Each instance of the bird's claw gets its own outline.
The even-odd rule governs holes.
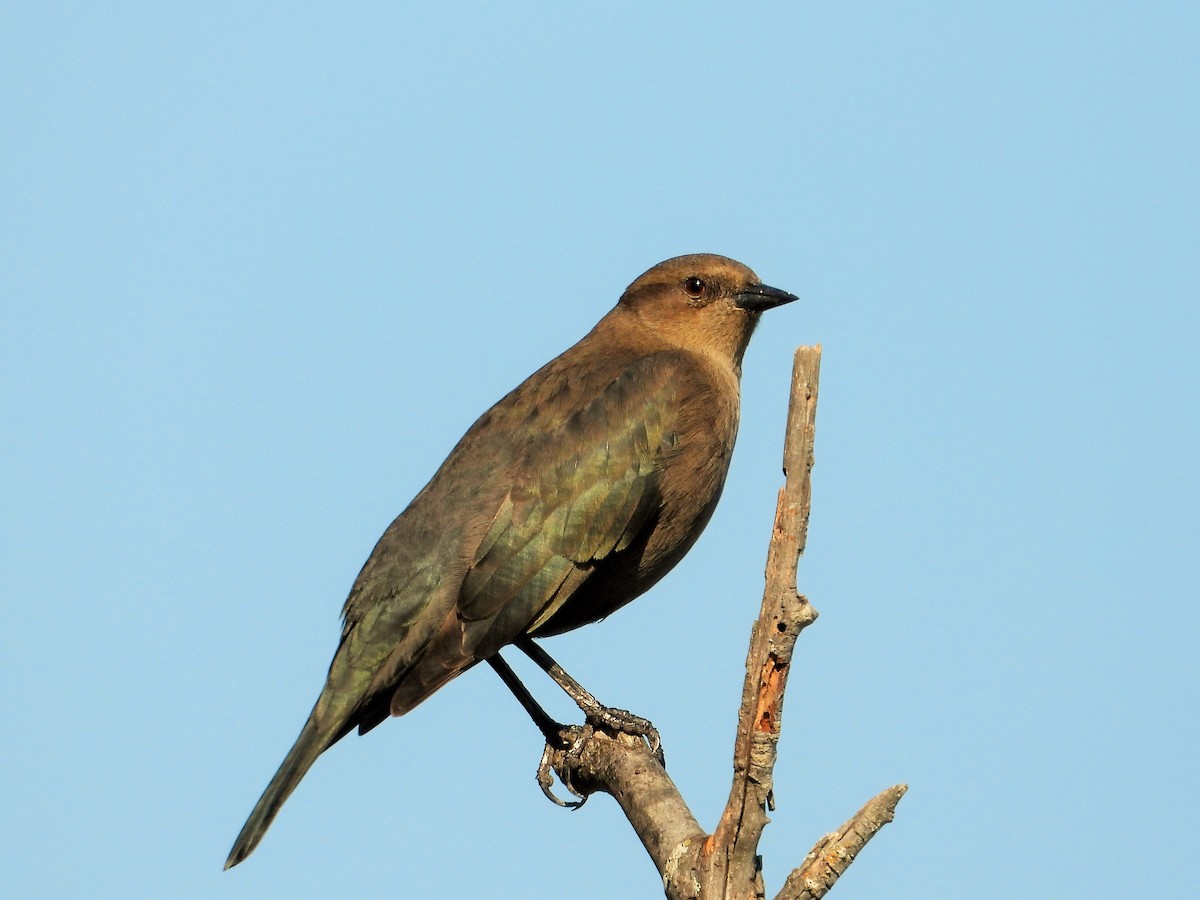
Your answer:
[[[665,768],[665,757],[659,732],[652,722],[626,710],[607,707],[601,707],[589,712],[586,717],[589,724],[606,728],[611,731],[627,734],[644,739],[651,752],[660,764]]]
[[[572,801],[562,800],[553,792],[554,776],[553,759],[555,754],[560,752],[570,757],[578,754],[591,733],[590,727],[581,728],[574,726],[561,732],[559,737],[563,745],[555,749],[549,741],[545,745],[537,772],[537,782],[544,795],[555,804],[563,808],[578,809],[586,802],[589,796],[580,792],[571,784],[569,778],[561,779],[563,786],[578,800]],[[567,734],[573,735],[568,741]]]
[[[569,765],[557,771],[553,762],[557,754],[562,754],[565,760],[579,755],[598,726],[610,732],[627,734],[643,739],[656,760],[665,768],[665,760],[659,732],[650,721],[624,710],[605,707],[600,707],[586,714],[586,725],[565,727],[552,736],[548,735],[538,767],[536,779],[541,790],[550,801],[563,808],[578,809],[586,802],[588,795],[580,792],[571,782]],[[567,777],[560,777],[561,784],[578,800],[563,800],[553,792],[556,771],[565,772]]]

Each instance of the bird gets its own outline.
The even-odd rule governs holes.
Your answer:
[[[402,716],[477,662],[488,661],[505,677],[499,651],[508,644],[536,653],[533,641],[601,620],[655,585],[686,554],[706,526],[722,493],[738,429],[742,357],[763,311],[797,300],[796,295],[763,284],[749,267],[717,254],[691,254],[662,261],[635,279],[589,333],[525,380],[477,419],[421,491],[383,533],[354,582],[343,607],[340,639],[323,688],[299,736],[242,828],[225,863],[228,870],[254,851],[281,807],[321,753],[356,728],[363,735],[390,716]]]

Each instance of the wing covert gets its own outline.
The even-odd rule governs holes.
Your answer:
[[[649,356],[628,367],[593,400],[552,431],[532,441],[515,474],[513,485],[480,543],[459,595],[459,612],[468,644],[487,643],[478,649],[482,656],[549,617],[600,560],[630,545],[659,504],[658,476],[662,459],[675,445],[676,373],[667,360]]]

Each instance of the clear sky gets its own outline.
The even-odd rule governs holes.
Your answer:
[[[548,642],[548,649],[603,700],[653,718],[662,731],[671,772],[703,824],[713,825],[728,791],[732,734],[749,625],[756,612],[776,490],[792,348],[824,344],[811,533],[799,581],[822,615],[799,642],[776,777],[778,806],[761,848],[772,893],[815,841],[888,784],[911,783],[897,815],[836,888],[837,898],[1191,897],[1197,827],[1197,359],[1200,217],[1200,7],[1190,3],[647,4],[231,4],[8,4],[0,14],[0,414],[0,566],[4,609],[0,832],[4,894],[13,897],[660,897],[656,873],[609,797],[569,814],[546,803],[534,783],[539,736],[488,669],[474,669],[409,716],[342,742],[318,761],[254,856],[232,873],[220,869],[233,838],[306,717],[337,640],[339,606],[369,549],[479,412],[590,328],[635,276],[664,257],[705,250],[737,257],[803,301],[766,315],[745,360],[741,438],[721,507],[694,552],[653,592],[602,624]],[[571,715],[551,683],[518,666],[557,715]]]

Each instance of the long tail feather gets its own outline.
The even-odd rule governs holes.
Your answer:
[[[242,861],[255,849],[280,809],[320,754],[332,743],[331,735],[317,724],[314,714],[306,723],[295,743],[262,795],[238,836],[228,857],[224,868],[228,870]]]

